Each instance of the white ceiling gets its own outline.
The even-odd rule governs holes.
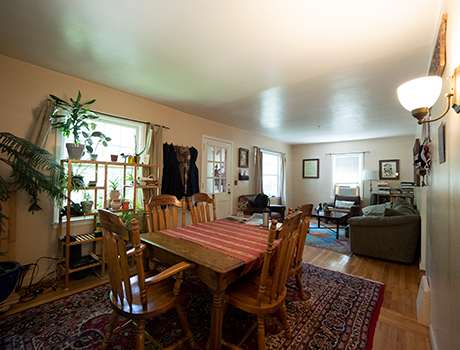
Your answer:
[[[162,1],[148,0],[32,0],[10,1],[2,0],[0,4],[0,53],[24,61],[59,72],[137,95],[188,113],[241,128],[292,144],[362,139],[413,134],[417,123],[400,105],[396,96],[396,88],[403,82],[426,74],[439,24],[441,0],[332,0],[324,1],[302,0],[166,0]]]

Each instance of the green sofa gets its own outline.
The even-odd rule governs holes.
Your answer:
[[[420,234],[420,216],[416,208],[401,198],[396,198],[395,202],[369,206],[362,209],[363,216],[348,218],[350,241],[350,249],[353,254],[361,255],[406,263],[412,263],[415,259],[417,251]]]

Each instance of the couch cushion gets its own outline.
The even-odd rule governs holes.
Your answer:
[[[404,200],[403,198],[397,197],[393,203],[391,208],[405,214],[419,214],[417,210],[417,209],[414,208],[413,205]]]
[[[345,201],[337,200],[334,207],[337,208],[343,208],[348,209],[352,207],[356,203],[353,201]]]

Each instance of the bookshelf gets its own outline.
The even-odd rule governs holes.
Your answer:
[[[404,199],[413,205],[415,205],[415,191],[414,193],[415,185],[413,182],[401,182],[400,187],[391,187],[389,183],[385,182],[379,182],[378,187],[377,200],[377,204],[380,204],[390,202],[394,202],[397,197]]]

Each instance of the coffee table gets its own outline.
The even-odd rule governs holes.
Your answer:
[[[332,211],[330,214],[325,214],[324,211],[319,211],[313,210],[311,217],[313,217],[317,218],[318,222],[318,228],[322,228],[320,226],[320,222],[321,218],[327,218],[328,220],[336,222],[337,227],[336,230],[336,239],[339,239],[339,220],[344,217],[348,215],[347,213],[337,212]]]

